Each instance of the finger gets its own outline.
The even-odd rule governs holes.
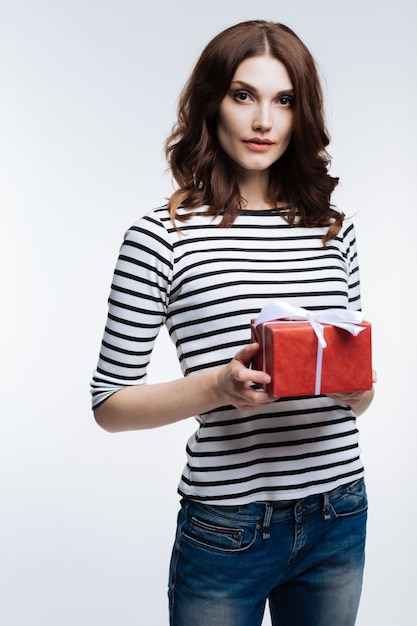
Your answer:
[[[245,364],[245,365],[249,365],[254,356],[256,355],[260,348],[260,344],[255,342],[246,345],[240,350],[236,353],[234,358],[239,361]]]
[[[270,404],[278,399],[261,390],[255,390],[251,389],[243,394],[239,394],[234,400],[234,405],[238,408],[242,409],[244,408],[249,409],[255,406],[260,406],[266,404]]]
[[[245,368],[243,368],[235,372],[234,380],[238,384],[244,385],[244,389],[253,388],[253,386],[262,388],[267,385],[271,382],[271,376],[264,372],[256,370],[252,370]]]
[[[250,374],[240,372],[239,380],[243,382],[252,381],[261,384],[268,384],[271,379],[269,375],[260,370],[249,369],[252,360],[259,350],[260,344],[255,342],[247,345],[238,352],[233,359],[243,364]]]

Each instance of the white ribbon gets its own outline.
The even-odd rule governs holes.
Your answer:
[[[364,315],[362,312],[344,309],[328,309],[312,312],[300,307],[296,307],[283,301],[274,301],[264,306],[254,323],[255,327],[261,324],[265,324],[272,321],[286,320],[295,321],[306,321],[310,323],[318,339],[318,345],[316,369],[315,394],[319,396],[321,388],[321,380],[323,349],[327,347],[322,324],[328,324],[346,330],[356,337],[365,327],[359,325],[364,321]],[[263,349],[264,367],[266,358],[265,349],[265,338],[263,333]]]
[[[310,311],[300,307],[296,307],[283,301],[274,301],[264,306],[254,323],[255,327],[264,323],[277,320],[308,321],[316,334],[320,344],[324,349],[327,345],[320,324],[329,324],[346,330],[356,337],[365,328],[359,325],[364,321],[364,315],[362,312],[345,309],[326,309],[318,311]]]

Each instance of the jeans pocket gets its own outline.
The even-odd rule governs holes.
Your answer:
[[[190,522],[190,533],[193,539],[195,539],[212,547],[230,549],[240,549],[244,535],[244,529],[213,525],[203,521],[195,517],[193,517]]]
[[[201,515],[194,512],[189,517],[182,529],[182,535],[185,540],[201,547],[212,551],[229,552],[242,550],[247,548],[254,542],[256,535],[255,524],[239,523],[238,519],[233,520],[233,517],[227,520],[218,518],[214,515],[206,514],[201,510]]]
[[[334,513],[338,518],[361,514],[367,511],[368,503],[364,479],[360,479],[346,486],[342,491],[337,493],[335,497],[330,499],[330,504]]]

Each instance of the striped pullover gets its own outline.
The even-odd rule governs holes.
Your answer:
[[[288,225],[276,210],[256,211],[243,210],[231,227],[218,228],[219,219],[203,215],[203,207],[188,221],[180,224],[180,232],[173,227],[166,206],[146,213],[126,232],[115,269],[109,300],[108,316],[98,364],[91,383],[92,403],[96,408],[112,394],[127,386],[146,383],[146,371],[159,330],[164,323],[176,348],[182,372],[186,376],[227,363],[250,339],[250,322],[267,302],[277,299],[312,310],[331,308],[360,309],[360,284],[354,225],[346,219],[338,236],[324,247],[322,241],[326,227],[309,228]],[[341,405],[326,396],[280,399],[256,409],[240,410],[228,405],[197,416],[196,430],[186,444],[187,461],[178,485],[179,495],[213,504],[244,504],[255,501],[272,501],[296,499],[323,492],[360,478],[364,473],[360,458],[355,415],[349,407]]]

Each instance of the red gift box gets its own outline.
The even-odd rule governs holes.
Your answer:
[[[370,389],[372,385],[371,323],[364,321],[355,326],[362,329],[356,336],[349,331],[330,324],[318,324],[321,333],[327,346],[323,347],[314,328],[317,324],[309,321],[299,321],[277,320],[256,324],[254,319],[251,325],[251,341],[260,343],[260,350],[252,362],[252,369],[264,371],[271,375],[272,382],[264,387],[271,394],[277,397],[288,397],[357,391]]]

